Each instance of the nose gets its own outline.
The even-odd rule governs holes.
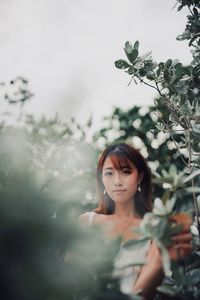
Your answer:
[[[116,186],[122,186],[123,184],[121,175],[119,172],[117,174],[116,172],[114,184]]]

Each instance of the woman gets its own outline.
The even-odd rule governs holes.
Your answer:
[[[151,211],[152,204],[151,181],[151,173],[143,156],[135,149],[129,145],[122,143],[107,147],[102,154],[99,160],[97,170],[97,182],[99,198],[99,206],[92,212],[85,213],[80,216],[80,220],[89,224],[89,225],[96,224],[102,225],[105,229],[105,236],[108,238],[115,238],[119,236],[122,238],[122,242],[132,239],[138,239],[138,235],[132,229],[138,227],[145,213]],[[147,264],[142,267],[128,267],[123,270],[120,275],[122,276],[121,285],[122,291],[126,293],[136,292],[142,289],[142,294],[145,299],[152,299],[155,293],[156,287],[160,284],[163,279],[164,275],[159,251],[155,244],[148,242],[145,246],[137,251],[126,250],[123,246],[116,262],[116,270],[134,261],[134,257],[136,261],[146,259]],[[169,248],[169,254],[172,260],[176,260],[183,257],[192,251],[191,239],[192,238],[188,228],[185,231],[173,238],[173,243]]]

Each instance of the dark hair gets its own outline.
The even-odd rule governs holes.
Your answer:
[[[115,208],[115,204],[113,200],[109,197],[107,193],[104,196],[104,186],[102,180],[102,171],[104,163],[107,157],[111,157],[113,164],[116,169],[121,169],[125,166],[131,169],[131,163],[136,167],[139,174],[143,172],[143,178],[140,184],[141,188],[141,192],[137,191],[134,198],[135,202],[134,204],[137,212],[141,217],[147,212],[152,210],[152,200],[151,177],[151,173],[146,161],[144,157],[140,153],[140,152],[133,147],[129,145],[124,143],[119,144],[114,144],[107,147],[103,152],[100,157],[97,168],[97,190],[99,198],[99,207],[95,209],[95,212],[102,214],[112,214]]]

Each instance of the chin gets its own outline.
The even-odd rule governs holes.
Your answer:
[[[116,197],[113,201],[116,203],[126,204],[127,203],[128,205],[129,201],[126,199],[116,199]]]

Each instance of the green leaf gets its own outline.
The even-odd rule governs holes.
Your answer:
[[[200,135],[200,124],[192,124],[192,128],[195,133]]]
[[[185,30],[183,33],[183,34],[178,35],[177,38],[178,41],[187,40],[191,38],[191,34],[189,30]]]
[[[169,201],[171,193],[170,190],[166,190],[163,195],[162,198],[161,197],[163,203],[165,204],[168,199]]]
[[[126,62],[127,61],[120,59],[122,60],[119,60],[115,61],[115,67],[119,69],[125,69],[131,66]]]
[[[178,270],[175,270],[173,273],[173,278],[177,283],[182,284],[185,282],[185,275],[182,269]]]
[[[125,49],[124,49],[127,53],[131,53],[133,49],[132,46],[132,45],[128,40],[125,44]]]
[[[132,63],[135,62],[136,58],[137,60],[138,55],[138,51],[139,50],[135,49],[130,53],[129,58],[129,59]]]
[[[172,64],[172,59],[168,59],[166,63],[165,64],[165,65],[168,69]]]
[[[187,116],[192,114],[191,107],[190,108],[187,102],[186,102],[180,107],[180,111],[183,116]]]
[[[158,291],[166,295],[173,296],[174,296],[178,293],[175,292],[177,291],[173,289],[175,288],[170,286],[164,285],[160,286],[157,288]]]
[[[168,173],[165,169],[162,169],[161,172],[163,177],[169,178],[170,177]]]
[[[189,43],[189,46],[191,46],[194,41],[198,38],[200,37],[200,33],[198,33],[194,35],[191,39]]]
[[[190,175],[186,177],[183,181],[183,183],[186,183],[191,180],[198,175],[200,175],[200,170],[198,170],[194,172]]]
[[[156,125],[155,123],[155,126],[159,131],[163,131],[165,127],[165,125],[163,123],[159,122],[158,121]]]
[[[165,247],[160,241],[156,240],[156,244],[157,244],[161,251],[162,259],[163,267],[165,274],[169,274],[171,270],[170,271],[171,266],[171,263],[170,258],[168,252],[168,251]]]
[[[156,237],[160,239],[164,237],[164,235],[168,222],[167,218],[163,217],[164,218],[161,218],[159,223],[158,226],[157,236]]]
[[[142,60],[144,60],[151,55],[152,51],[146,53],[139,58]]]
[[[143,61],[139,59],[139,60],[136,61],[134,65],[134,68],[138,70],[144,67],[144,62]]]
[[[196,17],[200,16],[198,15],[198,11],[194,6],[193,11]]]
[[[138,56],[138,50],[134,49],[130,52],[130,49],[128,52],[125,47],[124,50],[128,59],[131,63],[134,63],[136,59]]]
[[[179,77],[177,78],[181,77],[182,73],[183,75],[183,68],[181,63],[177,64],[176,67],[175,73],[176,77]]]
[[[135,73],[134,71],[134,67],[132,66],[130,66],[126,72],[130,75],[131,75]]]
[[[190,67],[186,67],[182,69],[184,70],[183,71],[185,75],[191,76],[191,68]]]
[[[133,48],[137,50],[139,49],[139,41],[137,40],[134,44]]]
[[[148,70],[146,75],[149,80],[154,80],[156,77],[156,73],[155,75],[154,71],[150,70],[149,72]]]
[[[172,164],[169,169],[169,174],[171,177],[175,177],[177,174],[177,170],[176,165]]]
[[[200,187],[187,187],[189,188],[186,188],[183,190],[189,193],[200,193]]]
[[[164,77],[168,84],[170,81],[170,75],[168,70],[166,68],[164,71]]]
[[[187,284],[188,285],[190,286],[191,285],[195,286],[196,285],[200,282],[200,270],[198,269],[193,269],[195,270],[190,270],[189,274],[186,274],[186,278],[185,279],[187,280],[185,280]]]

